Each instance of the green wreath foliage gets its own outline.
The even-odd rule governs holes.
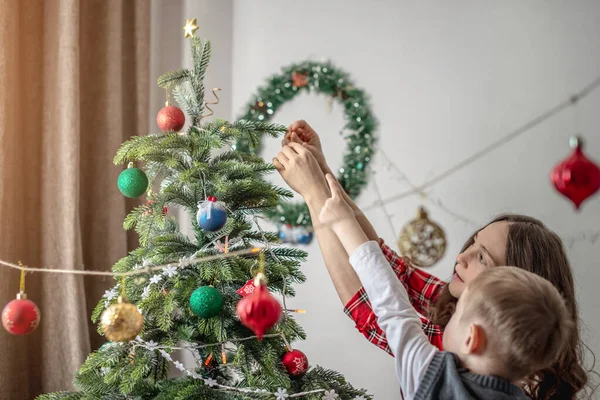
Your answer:
[[[346,146],[342,165],[338,171],[337,178],[346,192],[353,198],[359,195],[361,190],[367,183],[369,172],[368,167],[374,152],[376,122],[365,92],[354,85],[347,73],[328,62],[303,61],[286,66],[278,73],[268,78],[265,85],[261,86],[245,108],[241,119],[256,121],[270,121],[280,107],[302,93],[314,93],[329,96],[338,101],[343,106],[345,123],[343,132],[350,132],[345,136]],[[304,202],[284,201],[266,214],[275,223],[296,226],[312,226],[308,206]],[[257,155],[261,149],[261,136],[245,136],[237,141],[235,145],[237,150]]]

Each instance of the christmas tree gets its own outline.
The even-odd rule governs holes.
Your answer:
[[[210,57],[210,42],[195,37],[195,20],[188,21],[184,30],[191,41],[193,68],[176,70],[159,77],[158,84],[170,92],[191,120],[188,130],[181,133],[186,115],[180,109],[169,104],[158,113],[157,121],[162,133],[134,137],[122,145],[115,158],[115,164],[130,164],[119,176],[118,187],[128,197],[148,196],[147,202],[130,213],[123,224],[126,229],[136,229],[141,246],[114,264],[113,272],[119,275],[116,285],[106,293],[93,312],[92,319],[109,341],[89,356],[74,378],[75,392],[61,392],[43,395],[38,399],[277,399],[297,398],[314,399],[366,399],[370,397],[348,384],[338,372],[310,365],[305,355],[289,345],[305,338],[305,333],[285,308],[285,297],[294,295],[292,284],[305,282],[300,266],[306,255],[302,250],[279,246],[277,233],[263,231],[258,222],[259,214],[275,207],[282,197],[291,197],[292,193],[269,183],[262,177],[275,169],[259,157],[235,150],[231,143],[241,138],[256,144],[261,135],[280,136],[286,129],[282,126],[268,122],[205,120],[212,111],[205,101],[204,79]],[[165,207],[177,207],[188,212],[194,235],[183,234],[174,218],[168,215]],[[176,349],[193,354],[195,365],[185,366],[174,358]],[[282,296],[283,305],[270,295],[270,290]],[[176,377],[170,377],[169,371],[179,371]]]

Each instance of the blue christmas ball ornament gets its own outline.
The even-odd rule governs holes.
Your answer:
[[[293,230],[291,226],[292,225],[284,225],[280,227],[279,234],[279,239],[280,239],[282,243],[293,243],[294,239]]]
[[[217,202],[215,197],[208,197],[206,201],[199,205],[197,216],[197,221],[200,227],[204,230],[212,232],[219,231],[225,224],[227,220],[227,210],[221,203]]]
[[[294,233],[296,243],[300,244],[307,245],[311,243],[313,238],[313,232],[302,226],[297,226]]]

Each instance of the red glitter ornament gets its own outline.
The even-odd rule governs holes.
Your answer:
[[[237,312],[240,319],[243,324],[254,332],[260,341],[265,332],[275,325],[279,320],[282,314],[282,308],[278,301],[271,295],[266,286],[266,277],[260,272],[256,277],[254,283],[256,289],[249,295],[240,300],[237,306]]]
[[[289,374],[292,376],[298,377],[303,375],[307,372],[309,365],[308,359],[304,353],[298,350],[292,350],[285,353],[282,358],[282,362]]]
[[[21,291],[15,300],[13,300],[6,305],[2,313],[2,323],[5,329],[10,333],[14,335],[26,335],[31,333],[38,327],[41,315],[38,306],[32,301],[27,299],[27,297],[25,293]]]
[[[167,101],[165,108],[164,106],[158,113],[157,118],[157,123],[162,132],[177,132],[182,129],[185,123],[185,116],[181,109],[175,106],[170,105]]]
[[[583,152],[583,144],[581,139],[577,137],[573,137],[570,141],[571,146],[574,150],[571,155],[556,166],[551,173],[551,179],[558,191],[571,200],[574,204],[577,210],[582,203],[600,189],[600,168],[593,162],[586,157]]]

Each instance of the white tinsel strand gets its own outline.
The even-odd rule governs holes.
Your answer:
[[[186,373],[186,375],[194,379],[201,380],[208,386],[212,388],[228,391],[234,391],[244,393],[271,394],[278,400],[281,393],[287,394],[286,390],[280,387],[277,392],[270,392],[266,389],[250,388],[242,388],[219,384],[216,380],[209,378],[205,379],[200,376],[194,371],[187,369],[178,361],[174,361],[169,353],[152,341],[146,342],[138,336],[132,343],[134,343],[134,347],[139,346],[151,351],[158,350],[162,357],[169,361],[171,363],[179,370]],[[325,389],[318,389],[310,391],[297,393],[287,396],[291,398],[296,398],[312,394],[327,392]],[[334,391],[328,391],[332,393],[337,396]],[[337,399],[337,397],[333,397],[332,399]],[[323,399],[330,400],[329,398]],[[172,349],[177,349],[173,347]]]

